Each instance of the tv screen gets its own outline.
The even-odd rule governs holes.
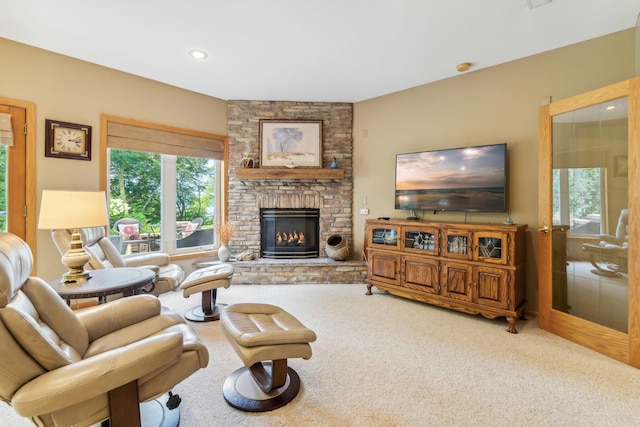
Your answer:
[[[473,211],[502,212],[506,211],[506,164],[507,148],[506,143],[498,144],[400,154],[396,154],[395,209],[445,211]]]

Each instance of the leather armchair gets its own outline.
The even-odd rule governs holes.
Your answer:
[[[149,295],[138,295],[73,312],[44,280],[30,276],[33,261],[30,249],[24,241],[11,233],[0,233],[0,398],[11,406],[19,415],[30,418],[38,426],[92,425],[109,418],[112,425],[139,425],[139,403],[151,400],[166,393],[183,380],[208,364],[208,351],[194,330],[186,324],[181,316],[161,307],[158,299]]]
[[[175,291],[185,277],[184,270],[176,264],[172,264],[168,254],[159,252],[151,252],[142,254],[123,256],[109,238],[105,237],[105,229],[101,227],[80,229],[81,237],[84,243],[85,247],[91,258],[85,269],[90,270],[119,267],[145,267],[154,269],[157,274],[155,286],[150,293],[157,295],[171,291]],[[52,237],[61,255],[69,250],[72,230],[52,230]]]

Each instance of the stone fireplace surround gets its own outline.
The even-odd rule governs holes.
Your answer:
[[[325,247],[326,239],[333,234],[340,234],[352,244],[353,186],[352,181],[352,139],[353,109],[351,103],[256,101],[228,101],[229,173],[229,220],[235,222],[237,231],[229,243],[233,253],[252,251],[257,257],[260,251],[260,208],[315,208],[320,210],[320,257],[308,260],[289,260],[259,259],[251,261],[235,262],[234,283],[271,283],[363,283],[366,276],[366,266],[362,260],[335,261],[327,257]],[[334,158],[344,173],[344,179],[236,179],[235,170],[243,167],[241,160],[245,152],[251,153],[257,159],[259,151],[259,119],[308,120],[322,120],[323,143],[322,148],[323,167],[328,168]]]

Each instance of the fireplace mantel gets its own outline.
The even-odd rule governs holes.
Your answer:
[[[344,170],[331,168],[235,168],[236,179],[324,179],[335,179],[339,180],[344,178]]]

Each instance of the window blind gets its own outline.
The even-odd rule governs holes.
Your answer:
[[[206,158],[224,160],[225,139],[171,131],[115,122],[107,121],[107,147],[112,148],[193,157]]]

